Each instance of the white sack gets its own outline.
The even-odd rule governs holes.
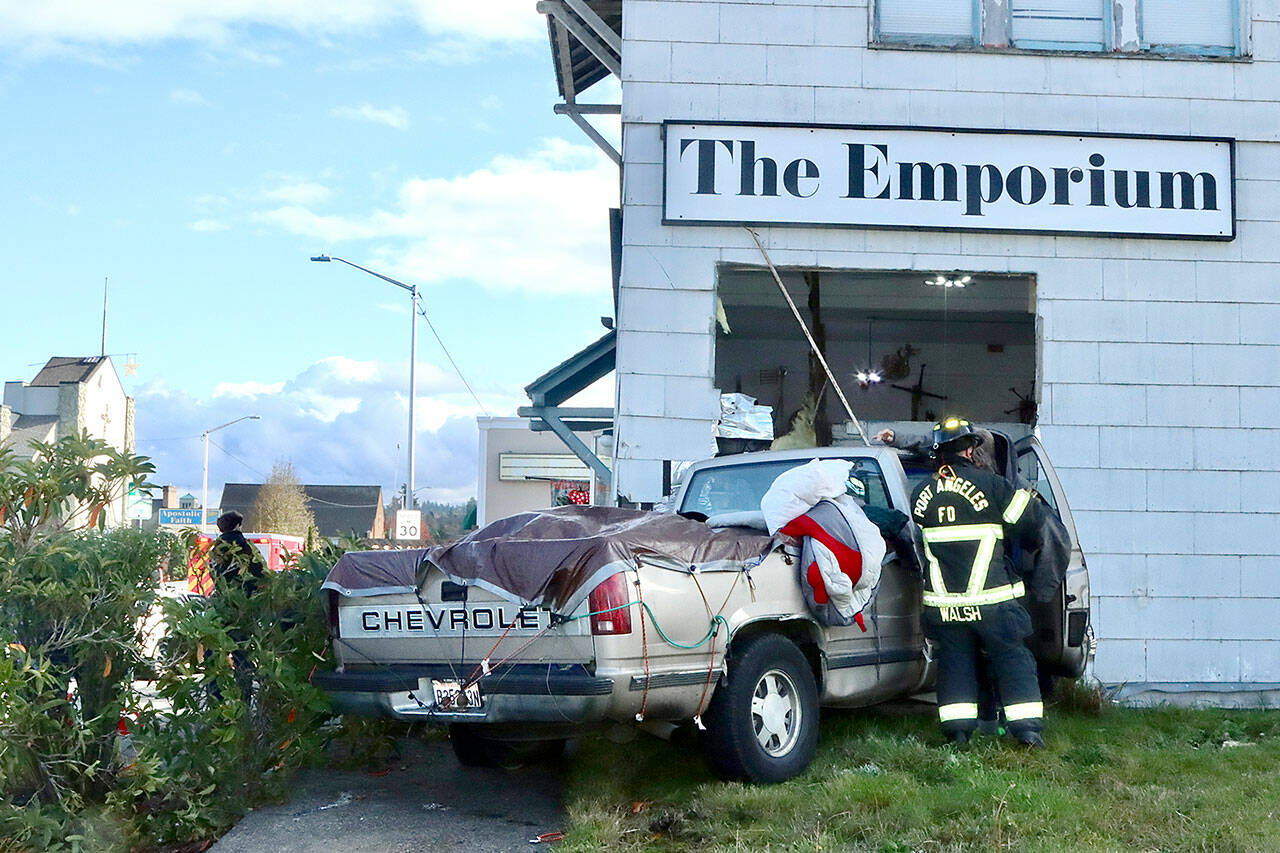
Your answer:
[[[838,459],[815,459],[802,466],[798,466],[779,475],[762,498],[761,507],[769,533],[774,534],[792,520],[804,514],[821,500],[834,499],[846,494],[846,485],[852,466],[852,461]]]

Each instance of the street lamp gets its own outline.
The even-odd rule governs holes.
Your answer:
[[[201,516],[200,530],[204,533],[207,525],[206,521],[208,490],[209,450],[210,441],[209,437],[211,433],[224,429],[244,420],[259,420],[261,416],[255,415],[241,417],[203,432],[202,436],[203,442],[203,478],[201,504],[200,510]]]
[[[419,304],[419,293],[416,285],[409,285],[340,257],[323,255],[310,257],[312,262],[324,262],[337,261],[348,265],[392,284],[411,293],[411,337],[409,371],[409,410],[408,433],[408,475],[406,484],[404,509],[412,508],[414,498],[415,460],[416,442],[414,424],[414,415],[416,391],[415,375],[417,330],[416,321]]]

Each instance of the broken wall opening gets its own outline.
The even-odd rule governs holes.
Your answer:
[[[935,420],[954,413],[981,422],[1035,424],[1038,393],[1034,276],[971,272],[871,271],[780,268],[780,276],[825,355],[859,419],[874,422]],[[807,394],[823,385],[825,377],[767,268],[725,265],[718,270],[715,381],[721,392],[743,392],[774,408],[775,436],[783,433]],[[847,417],[829,387],[821,398],[817,443],[830,444],[832,423],[840,440]]]

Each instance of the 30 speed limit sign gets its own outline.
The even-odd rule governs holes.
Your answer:
[[[421,512],[416,510],[397,510],[395,518],[395,539],[400,540],[422,540],[422,525]]]

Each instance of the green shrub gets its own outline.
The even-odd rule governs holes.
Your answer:
[[[296,571],[268,572],[252,597],[235,588],[209,598],[163,595],[157,577],[161,564],[184,565],[193,538],[127,529],[105,530],[103,510],[132,482],[146,489],[150,463],[83,436],[38,446],[35,460],[18,460],[0,448],[0,850],[110,851],[203,839],[218,835],[254,804],[283,795],[291,771],[317,758],[332,733],[327,698],[308,682],[311,671],[324,660],[326,627],[317,588],[342,549],[325,545],[322,552],[302,554]],[[164,625],[163,640],[145,635],[149,624]]]

